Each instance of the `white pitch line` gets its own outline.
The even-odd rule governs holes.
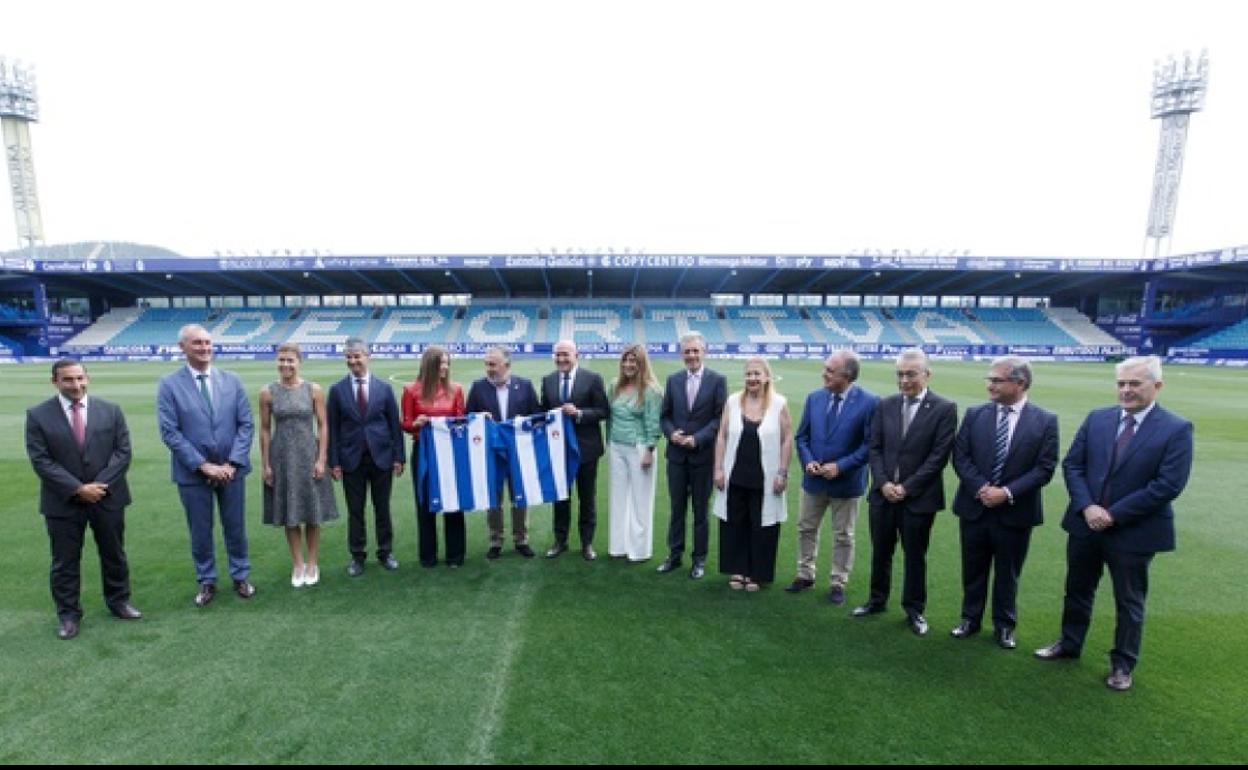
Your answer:
[[[513,666],[522,645],[522,635],[520,627],[529,610],[536,592],[534,584],[527,581],[520,586],[520,591],[513,604],[513,609],[500,630],[502,637],[499,666],[490,677],[490,692],[476,721],[478,727],[470,744],[463,764],[495,764],[494,743],[503,724],[505,698],[508,690]]]

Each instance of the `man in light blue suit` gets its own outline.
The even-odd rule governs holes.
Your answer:
[[[803,470],[799,526],[799,551],[796,578],[784,589],[790,593],[799,593],[814,586],[820,529],[825,514],[830,508],[833,527],[833,558],[828,599],[834,606],[845,603],[845,589],[854,561],[854,528],[861,497],[865,491],[872,418],[880,398],[855,384],[860,372],[859,358],[851,349],[831,353],[823,364],[823,387],[808,395],[796,436],[796,445]]]
[[[1193,457],[1193,424],[1156,403],[1157,394],[1163,386],[1161,361],[1155,356],[1128,359],[1117,366],[1116,379],[1119,406],[1096,410],[1089,414],[1076,435],[1062,464],[1070,502],[1061,526],[1068,532],[1066,588],[1060,640],[1034,653],[1043,660],[1080,657],[1091,620],[1095,593],[1106,565],[1111,577],[1116,608],[1115,645],[1110,652],[1111,670],[1104,683],[1112,690],[1129,690],[1141,645],[1150,564],[1156,553],[1175,549],[1174,513],[1172,503],[1187,485]]]
[[[160,379],[157,397],[157,417],[162,439],[171,452],[172,479],[176,484],[186,513],[199,589],[194,601],[201,608],[215,599],[217,575],[213,534],[213,499],[219,508],[234,589],[241,598],[250,599],[257,589],[249,582],[250,567],[245,529],[245,478],[250,468],[249,455],[253,433],[253,419],[245,390],[238,376],[212,366],[213,351],[211,335],[200,325],[185,325],[179,333],[179,346],[187,358],[187,366]]]

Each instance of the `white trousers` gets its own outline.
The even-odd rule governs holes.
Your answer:
[[[651,558],[653,550],[653,526],[657,460],[647,469],[641,468],[641,458],[645,448],[641,446],[610,443],[608,451],[610,464],[609,485],[609,534],[608,553],[612,556],[624,556],[634,561],[644,561]]]

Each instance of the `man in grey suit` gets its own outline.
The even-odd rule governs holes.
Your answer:
[[[680,343],[685,369],[668,377],[661,407],[660,426],[669,443],[666,451],[668,484],[670,499],[670,521],[667,539],[669,555],[656,571],[666,574],[680,567],[685,546],[687,506],[692,508],[694,541],[690,578],[699,580],[704,576],[709,540],[708,508],[713,482],[713,467],[715,444],[727,396],[727,378],[704,366],[706,344],[702,334],[691,332],[682,336]]]
[[[194,603],[202,608],[215,599],[218,575],[212,531],[214,499],[219,510],[234,588],[239,598],[250,599],[256,590],[249,580],[250,568],[245,528],[245,478],[250,468],[249,455],[254,426],[248,399],[239,377],[212,366],[213,350],[211,335],[200,325],[193,324],[182,327],[178,341],[188,365],[161,378],[157,394],[157,419],[162,439],[171,452],[171,477],[178,487],[190,531],[191,549],[199,587]]]
[[[115,404],[87,395],[89,380],[85,367],[72,359],[61,359],[52,366],[52,382],[60,394],[26,412],[26,450],[41,483],[40,506],[50,539],[52,555],[50,582],[60,624],[56,635],[63,641],[77,637],[83,612],[80,602],[80,562],[86,527],[91,526],[99,555],[105,600],[112,614],[123,620],[141,619],[142,613],[131,605],[128,563],[124,549],[124,510],[131,500],[125,475],[132,459],[129,432],[121,409]]]
[[[942,472],[952,451],[957,424],[956,405],[927,388],[932,373],[925,352],[914,347],[901,352],[895,362],[899,393],[881,400],[873,419],[869,458],[872,479],[869,500],[870,531],[873,547],[869,601],[853,610],[853,617],[864,617],[883,612],[890,592],[892,561],[898,538],[902,543],[904,558],[902,605],[910,628],[919,637],[927,634],[929,627],[923,615],[926,605],[926,556],[935,514],[945,506]]]

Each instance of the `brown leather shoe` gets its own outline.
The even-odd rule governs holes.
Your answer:
[[[1132,674],[1124,669],[1115,668],[1105,680],[1107,687],[1116,691],[1125,691],[1130,689],[1133,685]]]
[[[204,583],[200,585],[199,590],[194,599],[195,606],[203,607],[212,602],[216,595],[216,585],[212,583]]]
[[[71,619],[66,619],[61,621],[60,625],[57,631],[57,638],[61,640],[69,640],[75,638],[79,632],[79,623]]]
[[[245,579],[234,581],[234,590],[240,598],[249,599],[255,595],[257,589]]]
[[[128,602],[110,608],[110,610],[115,617],[125,620],[136,620],[142,618],[142,613]]]

